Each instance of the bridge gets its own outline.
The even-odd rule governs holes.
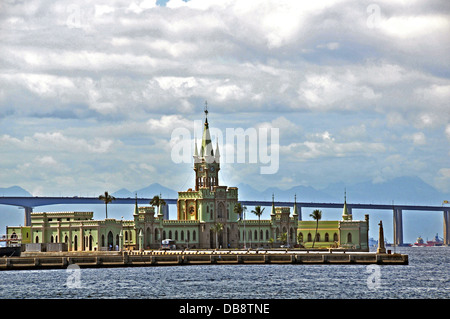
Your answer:
[[[450,207],[438,206],[402,205],[347,203],[348,212],[351,213],[353,209],[376,210],[393,210],[394,245],[403,245],[403,211],[443,211],[443,223],[444,245],[450,245]],[[61,204],[98,204],[102,202],[96,197],[78,197],[0,197],[0,204],[22,207],[25,209],[24,226],[31,226],[31,214],[34,207]],[[296,203],[299,214],[299,220],[302,220],[302,208],[343,208],[344,203],[323,203],[301,202]],[[151,198],[116,198],[112,204],[134,204],[137,199],[138,204],[149,204]],[[241,204],[247,206],[272,206],[272,201],[240,201]],[[275,206],[284,206],[293,207],[295,203],[288,201],[274,201]],[[164,199],[167,204],[176,204],[178,199]],[[164,213],[166,219],[168,219],[168,207]]]

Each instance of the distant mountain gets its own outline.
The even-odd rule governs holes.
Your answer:
[[[270,187],[262,191],[258,191],[248,184],[242,183],[237,185],[240,200],[252,200],[271,201],[273,193],[276,201],[293,201],[296,194],[298,202],[341,202],[344,198],[344,191],[346,191],[348,203],[387,203],[402,204],[441,205],[443,200],[450,200],[450,194],[440,192],[419,178],[406,176],[379,183],[374,183],[370,181],[347,185],[342,182],[331,184],[325,188],[319,190],[309,186],[295,186],[287,190],[283,190],[276,187]],[[122,198],[134,197],[136,192],[139,197],[152,197],[161,193],[163,198],[177,198],[179,193],[158,183],[154,183],[146,187],[135,191],[133,191],[123,188],[113,193],[112,196]],[[34,196],[26,190],[18,186],[14,186],[6,188],[0,188],[0,196]]]
[[[163,186],[158,183],[154,183],[146,187],[132,192],[125,188],[123,188],[113,193],[112,196],[121,198],[135,197],[136,192],[138,197],[143,197],[152,198],[153,196],[161,194],[163,198],[178,198],[178,192]]]
[[[129,189],[123,188],[111,194],[113,196],[119,198],[130,198],[135,197],[135,194],[128,190]]]
[[[400,177],[380,183],[365,182],[348,185],[341,183],[333,184],[322,190],[323,192],[328,194],[335,199],[343,198],[344,190],[346,189],[348,201],[354,203],[388,203],[405,204],[440,205],[448,195],[437,190],[417,177],[409,177]]]
[[[13,187],[4,188],[0,188],[0,196],[11,196],[26,197],[30,197],[33,195],[29,193],[29,192],[22,188],[18,186],[11,186]]]
[[[177,198],[178,196],[178,192],[163,186],[158,183],[154,183],[149,186],[138,190],[136,191],[139,198],[140,197],[146,197],[150,198],[156,195],[157,195],[161,194],[162,198]]]
[[[239,200],[251,200],[272,201],[272,194],[274,195],[275,201],[294,201],[295,194],[297,197],[297,201],[309,201],[313,202],[318,201],[330,201],[330,196],[322,191],[319,191],[311,187],[301,186],[296,186],[291,188],[287,190],[283,190],[279,188],[275,187],[270,187],[265,190],[261,192],[256,190],[247,184],[242,183],[238,184]]]

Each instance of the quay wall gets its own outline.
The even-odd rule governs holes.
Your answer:
[[[378,254],[373,252],[361,253],[304,252],[300,253],[296,252],[276,253],[263,252],[265,253],[230,251],[226,252],[218,251],[168,252],[154,251],[142,252],[91,252],[87,253],[81,252],[52,252],[28,253],[18,257],[0,257],[0,270],[40,269],[65,268],[72,264],[76,264],[81,268],[110,267],[128,267],[151,266],[178,265],[221,264],[325,264],[331,265],[336,264],[359,264],[408,265],[408,255],[398,254]]]

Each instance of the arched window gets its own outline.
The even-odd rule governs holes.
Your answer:
[[[178,240],[178,232],[176,229],[175,234],[175,240]]]
[[[196,232],[194,229],[193,234],[193,241],[196,241]]]
[[[320,242],[320,233],[317,233],[316,238],[316,242]]]
[[[256,229],[254,232],[254,236],[255,242],[257,240],[258,236],[257,237],[258,234]]]
[[[329,235],[327,232],[325,235],[325,242],[329,242]]]
[[[181,231],[181,241],[184,241],[184,231]]]
[[[170,229],[169,234],[169,239],[172,239],[172,232]]]
[[[166,236],[166,232],[167,231],[163,230],[163,239],[164,239],[168,238]]]
[[[307,242],[311,242],[312,241],[312,237],[311,233],[308,233],[307,240]]]
[[[91,251],[93,248],[93,239],[92,235],[89,235],[89,250]]]
[[[101,242],[101,246],[104,247],[105,245],[105,237],[102,233]]]
[[[108,249],[111,249],[113,244],[113,233],[110,231],[109,230],[108,237]]]
[[[338,242],[338,237],[337,233],[334,233],[333,237],[333,241],[336,242]]]
[[[190,232],[191,231],[187,230],[187,241],[190,241]]]
[[[252,233],[250,229],[248,232],[248,237],[250,238],[248,238],[251,242],[252,238]]]
[[[352,235],[353,234],[349,233],[347,235],[347,243],[352,243]]]
[[[67,244],[68,242],[68,237],[66,234],[64,242]]]
[[[260,241],[264,240],[263,239],[263,236],[264,234],[262,229],[260,232]]]
[[[35,243],[39,243],[39,238],[37,235],[35,238]]]
[[[128,241],[128,231],[125,231],[125,241]]]
[[[129,240],[132,241],[132,231],[130,231],[129,234]]]
[[[298,238],[299,242],[303,242],[303,234],[301,231],[298,236]]]
[[[266,240],[269,240],[269,236],[270,236],[269,230],[266,230]]]
[[[157,229],[155,229],[155,241],[158,241],[159,234],[159,230]]]
[[[50,239],[50,242],[53,243],[54,241],[54,239],[53,234]]]
[[[216,217],[220,218],[224,217],[225,208],[223,203],[221,203],[223,202],[219,203],[218,208],[218,216]]]
[[[74,237],[74,251],[77,251],[78,249],[78,239],[76,234]]]

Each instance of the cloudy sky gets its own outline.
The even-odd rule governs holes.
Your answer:
[[[193,174],[190,163],[175,163],[171,155],[174,144],[171,138],[175,128],[187,128],[198,139],[202,128],[195,129],[194,121],[203,119],[204,100],[208,100],[210,124],[225,134],[227,128],[279,128],[279,168],[275,174],[260,174],[261,163],[229,163],[222,166],[221,183],[231,186],[244,182],[261,190],[273,185],[284,189],[300,184],[320,188],[336,182],[352,183],[370,181],[377,183],[401,176],[417,176],[441,191],[450,192],[450,5],[447,1],[280,1],[198,0],[90,1],[2,0],[0,6],[0,187],[20,185],[35,195],[92,196],[125,188],[133,191],[157,182],[178,191],[193,186]]]

